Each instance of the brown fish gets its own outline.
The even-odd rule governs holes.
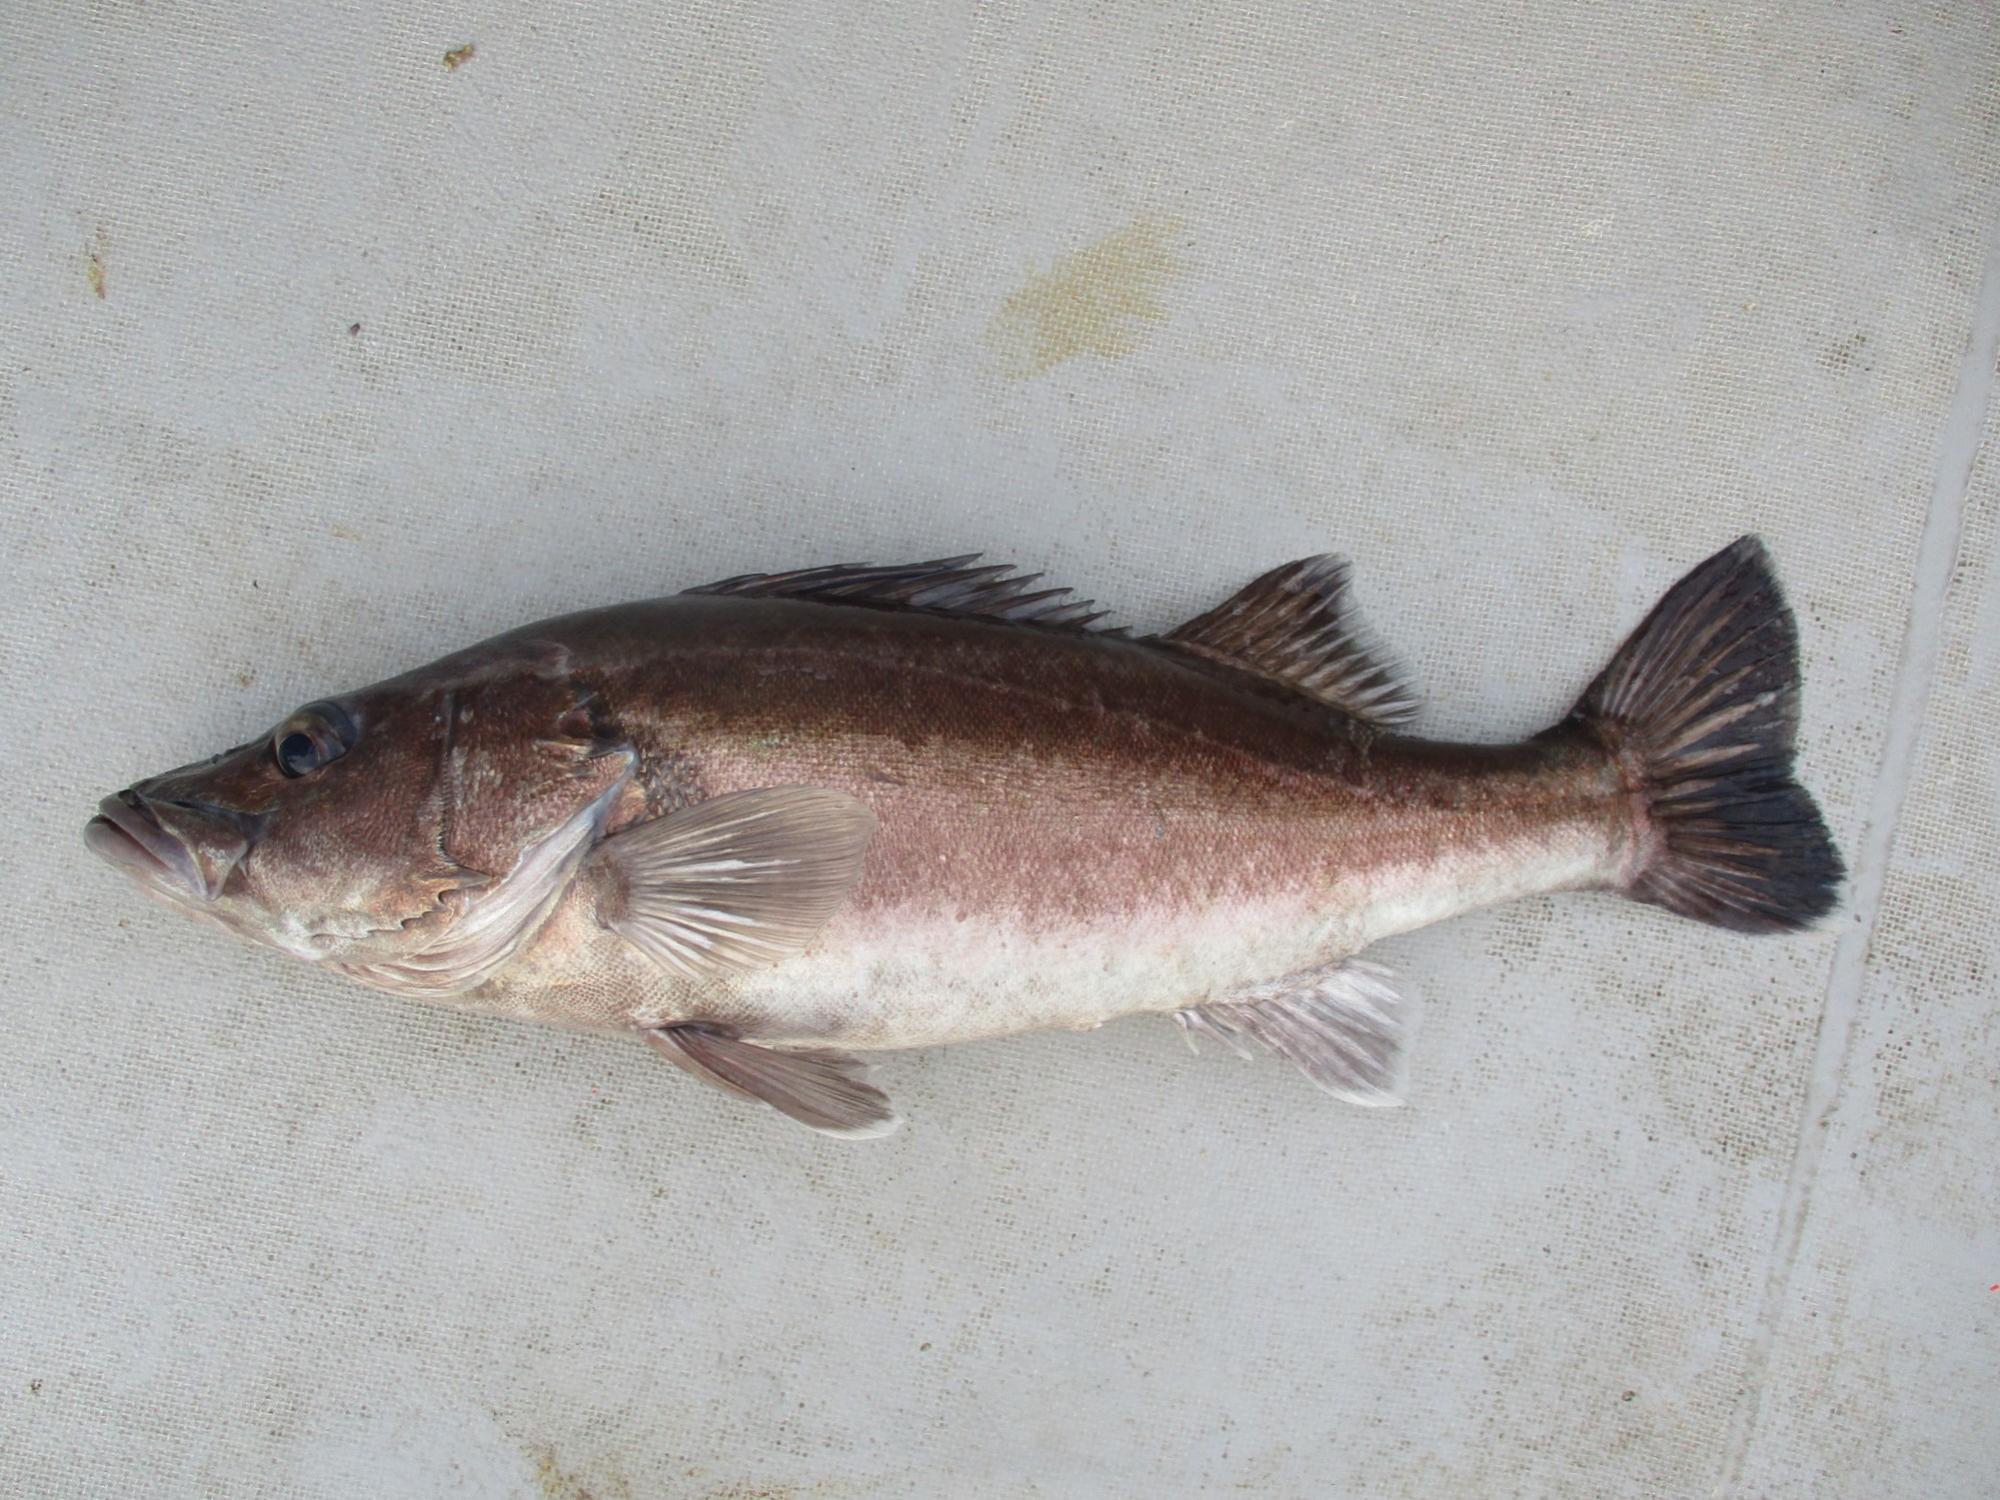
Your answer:
[[[1343,562],[1314,557],[1272,571],[1208,614],[1157,638],[1096,629],[1090,606],[973,559],[746,576],[659,600],[587,612],[520,629],[374,687],[313,703],[254,741],[105,798],[86,841],[167,904],[380,989],[487,1012],[642,1037],[687,1072],[835,1135],[883,1134],[897,1118],[852,1054],[1171,1012],[1192,1037],[1275,1050],[1332,1093],[1363,1104],[1396,1102],[1407,1013],[1387,974],[1356,956],[1379,938],[1514,896],[1601,887],[1746,932],[1798,928],[1829,911],[1843,867],[1810,796],[1790,779],[1798,695],[1796,629],[1758,541],[1746,537],[1697,567],[1667,595],[1560,724],[1522,745],[1439,744],[1397,733],[1414,704],[1354,620]]]

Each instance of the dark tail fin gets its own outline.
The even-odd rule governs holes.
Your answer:
[[[1745,536],[1695,568],[1669,591],[1578,702],[1574,714],[1610,747],[1645,798],[1652,839],[1628,895],[1700,920],[1748,932],[1802,928],[1832,909],[1845,868],[1811,796],[1791,779],[1799,692],[1796,627],[1759,539]]]

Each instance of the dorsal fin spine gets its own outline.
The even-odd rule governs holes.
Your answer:
[[[697,594],[796,599],[881,609],[911,609],[969,618],[982,618],[1078,632],[1113,634],[1110,630],[1091,631],[1106,612],[1060,587],[1032,589],[1043,574],[1014,574],[1010,564],[978,564],[978,553],[905,565],[844,564],[784,573],[741,575],[686,591]]]

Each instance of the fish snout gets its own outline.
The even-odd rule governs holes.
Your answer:
[[[253,842],[257,820],[221,807],[192,800],[151,796],[135,786],[103,799],[84,831],[87,846],[105,860],[164,893],[213,903]]]

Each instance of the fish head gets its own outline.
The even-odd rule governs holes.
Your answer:
[[[587,698],[547,669],[546,652],[486,652],[473,659],[455,658],[366,690],[308,703],[259,737],[209,758],[139,781],[102,801],[85,828],[86,845],[163,903],[242,937],[394,987],[449,992],[485,973],[576,862],[631,779],[631,752],[605,743]],[[442,950],[458,956],[425,965],[422,979],[399,985],[391,970]]]
[[[393,935],[424,919],[456,880],[439,854],[438,729],[424,703],[405,694],[376,692],[318,700],[288,715],[267,733],[209,758],[143,779],[103,800],[84,830],[87,846],[168,906],[304,958],[344,957],[393,945]]]

